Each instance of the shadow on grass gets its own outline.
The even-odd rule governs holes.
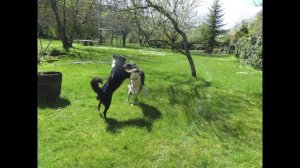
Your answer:
[[[125,121],[119,121],[115,119],[111,118],[108,118],[105,120],[107,125],[106,129],[107,131],[112,133],[116,133],[120,132],[120,129],[127,127],[135,127],[146,128],[148,132],[151,132],[152,130],[152,125],[154,121],[161,118],[162,116],[162,114],[157,108],[150,105],[145,104],[141,102],[139,104],[143,112],[143,118],[130,119]]]
[[[214,133],[222,142],[226,142],[229,138],[233,138],[237,140],[246,139],[247,135],[247,131],[250,131],[251,127],[247,126],[247,119],[247,114],[249,110],[249,107],[254,108],[258,108],[253,104],[252,104],[250,99],[248,98],[221,90],[210,92],[204,89],[200,90],[195,89],[194,92],[195,92],[194,96],[189,95],[190,98],[189,103],[187,99],[183,99],[183,101],[175,101],[175,103],[181,103],[181,105],[185,110],[187,117],[188,115],[189,120],[195,123],[200,131],[205,127],[209,127]],[[234,120],[232,116],[238,116]]]
[[[167,94],[169,101],[170,104],[173,105],[177,104],[181,106],[185,109],[191,107],[191,103],[196,99],[200,99],[205,97],[205,94],[202,92],[213,85],[213,83],[205,80],[200,77],[196,78],[198,79],[189,78],[191,79],[182,80],[174,79],[176,80],[171,80],[171,83],[167,86],[166,91],[167,89]]]
[[[153,121],[157,119],[160,119],[162,117],[162,113],[155,107],[150,105],[145,104],[141,102],[140,101],[139,105],[141,108],[143,112],[144,116],[144,117],[151,121]]]
[[[38,103],[38,107],[42,109],[49,108],[55,109],[58,108],[63,108],[71,104],[71,102],[67,99],[63,98],[59,98],[55,101],[39,100]]]
[[[170,101],[168,101],[170,108],[175,105],[185,112],[188,118],[188,123],[194,123],[196,129],[195,132],[200,132],[204,129],[210,129],[221,141],[225,142],[229,139],[232,138],[236,140],[246,140],[249,135],[247,132],[252,131],[259,131],[258,127],[251,127],[246,123],[250,118],[255,116],[250,115],[249,111],[253,111],[253,109],[259,110],[261,104],[257,103],[261,94],[254,95],[257,97],[252,96],[254,93],[247,93],[233,92],[214,87],[213,83],[205,80],[200,77],[196,78],[197,79],[178,75],[175,77],[170,74],[167,73],[163,74],[157,74],[157,77],[163,79],[168,79],[168,83],[163,86],[151,89],[149,96],[153,99],[164,96]]]
[[[121,127],[122,128],[131,126],[136,127],[141,127],[141,128],[145,127],[148,131],[149,132],[151,131],[152,123],[151,123],[143,118],[133,119],[132,119],[125,121],[119,121],[115,119],[111,118],[108,118],[104,121],[106,121],[107,127],[106,129],[107,131],[112,133],[116,133],[120,132]]]

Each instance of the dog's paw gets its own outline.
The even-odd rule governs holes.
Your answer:
[[[131,102],[131,106],[138,105],[139,105],[139,102],[134,101],[136,102]]]

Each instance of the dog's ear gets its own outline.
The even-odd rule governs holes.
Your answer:
[[[117,55],[113,55],[113,59],[116,59]]]

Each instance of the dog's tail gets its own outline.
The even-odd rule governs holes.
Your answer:
[[[96,77],[94,78],[93,78],[91,82],[90,81],[91,86],[94,91],[95,92],[99,95],[102,93],[102,89],[98,86],[98,83],[101,83],[102,85],[103,81],[101,78],[97,77]]]

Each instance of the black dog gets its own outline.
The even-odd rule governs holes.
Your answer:
[[[121,85],[124,80],[130,77],[130,73],[126,72],[124,66],[125,62],[127,59],[126,57],[119,55],[113,55],[113,59],[111,72],[109,77],[107,81],[103,86],[101,89],[98,85],[98,84],[103,82],[101,78],[97,77],[94,78],[91,82],[91,86],[93,90],[97,93],[97,98],[99,101],[98,108],[98,112],[100,109],[101,103],[103,103],[105,107],[104,112],[103,110],[104,119],[106,119],[106,115],[107,111],[109,108],[111,103],[113,92]]]

